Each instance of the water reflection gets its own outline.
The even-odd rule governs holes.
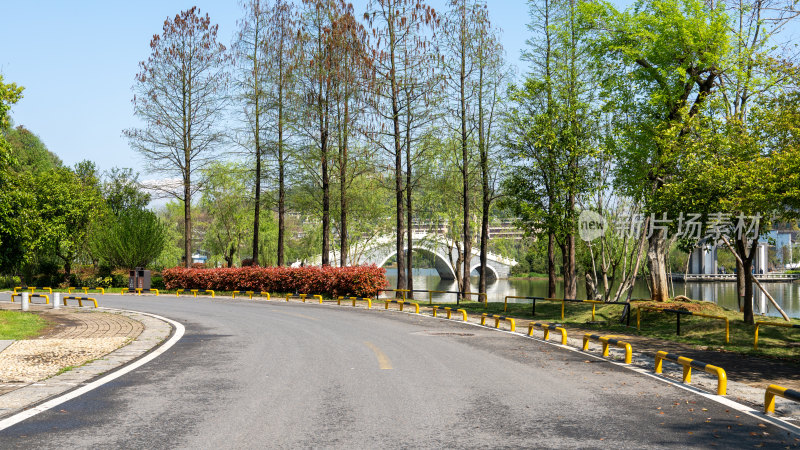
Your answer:
[[[739,309],[735,282],[702,283],[694,282],[675,282],[673,288],[675,295],[686,294],[689,298],[714,302],[728,309],[735,310]],[[547,296],[547,280],[499,280],[486,286],[489,301],[502,301],[505,296],[542,297]],[[763,283],[763,285],[785,312],[791,317],[800,318],[800,282]],[[415,289],[447,291],[454,291],[458,288],[455,280],[441,280],[434,269],[415,269],[413,280]],[[768,299],[755,285],[754,310],[757,314],[779,317],[780,315]],[[649,298],[649,290],[643,281],[634,286],[633,298]],[[433,294],[433,302],[455,302],[455,294]],[[392,287],[396,285],[396,269],[387,269],[387,277]],[[584,286],[578,285],[578,298],[586,298]],[[473,291],[477,291],[477,277],[472,277],[471,282]],[[562,295],[562,285],[557,285],[558,296]],[[422,297],[427,300],[427,294],[417,294],[417,298]],[[516,301],[509,298],[509,302]]]

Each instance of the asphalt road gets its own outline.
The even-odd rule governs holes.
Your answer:
[[[305,448],[490,447],[583,448],[718,447],[722,448],[799,446],[796,436],[690,392],[602,361],[532,340],[458,323],[384,311],[295,303],[200,298],[106,296],[98,299],[102,305],[155,313],[183,323],[187,334],[174,346],[152,362],[97,389],[0,432],[0,448]]]

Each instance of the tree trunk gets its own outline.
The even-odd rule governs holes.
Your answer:
[[[387,22],[390,42],[389,46],[390,52],[389,56],[391,67],[389,77],[390,81],[393,130],[395,162],[395,189],[396,211],[396,237],[397,267],[397,284],[396,289],[406,289],[407,285],[406,262],[405,256],[404,235],[405,228],[404,219],[403,179],[402,174],[403,169],[402,160],[401,131],[400,125],[399,90],[397,79],[395,50],[397,45],[395,33],[395,18],[393,13]]]
[[[348,113],[348,106],[345,99],[344,127],[342,143],[340,150],[340,229],[340,257],[339,266],[343,267],[347,266],[348,245],[347,226],[347,180],[348,138],[347,121],[349,120]]]
[[[407,253],[406,257],[407,271],[407,288],[409,291],[413,290],[413,225],[412,192],[411,188],[412,184],[411,161],[411,147],[410,122],[406,128],[406,203],[407,225]],[[409,292],[408,297],[413,299],[413,292]]]
[[[487,262],[489,231],[489,214],[491,195],[489,188],[488,151],[484,127],[482,99],[482,94],[479,95],[479,144],[481,164],[482,198],[482,211],[480,241],[480,275],[478,288],[480,293],[486,293],[487,275]],[[480,87],[482,93],[482,87]]]
[[[556,277],[555,250],[555,235],[549,232],[548,237],[548,298],[555,298],[557,294],[556,291]]]
[[[470,266],[471,262],[472,238],[470,220],[469,188],[468,147],[466,99],[466,70],[465,37],[462,30],[462,44],[460,76],[461,141],[462,157],[462,177],[463,187],[462,192],[463,214],[463,243],[464,247],[463,268],[463,279],[464,277],[462,292],[467,293],[470,289]]]
[[[742,301],[745,296],[745,282],[747,275],[742,264],[737,260],[736,263],[736,271],[737,293],[737,302],[739,306],[740,312],[743,312],[743,301]]]
[[[279,82],[278,105],[278,170],[279,174],[278,211],[278,231],[277,254],[277,266],[284,266],[284,255],[285,214],[285,174],[284,159],[283,122],[283,81]],[[284,70],[281,63],[281,71]]]
[[[669,295],[666,268],[666,262],[667,242],[665,236],[665,230],[658,230],[653,232],[652,236],[648,240],[648,245],[647,256],[650,267],[650,273],[649,273],[651,289],[651,301],[663,302],[669,300]]]
[[[190,268],[192,265],[192,239],[191,204],[191,191],[190,180],[187,178],[184,182],[184,215],[185,219],[184,224],[184,243],[185,267]],[[187,171],[188,173],[188,166]]]
[[[253,264],[257,266],[259,265],[259,237],[260,219],[261,175],[261,152],[258,138],[256,138],[256,161],[255,184],[255,189],[253,231],[253,241],[252,256]],[[256,117],[256,129],[258,129],[258,120]]]
[[[567,234],[563,257],[564,287],[564,298],[575,299],[577,295],[576,264],[575,245],[575,237],[573,233]]]
[[[322,142],[322,159],[321,163],[322,179],[322,266],[330,266],[330,187],[327,152],[327,143],[324,139]]]
[[[756,254],[758,243],[758,239],[753,239],[752,244],[747,241],[745,237],[736,240],[736,250],[742,262],[742,268],[741,273],[744,279],[743,288],[744,286],[744,293],[742,302],[743,316],[744,323],[754,325],[753,296],[753,284],[751,275],[752,271],[752,264]],[[750,248],[748,254],[748,243]]]

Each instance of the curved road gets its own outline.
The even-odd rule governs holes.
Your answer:
[[[729,447],[798,446],[798,437],[690,392],[615,365],[529,339],[450,321],[390,312],[313,304],[201,298],[107,296],[99,298],[100,305],[155,313],[183,323],[187,333],[177,344],[153,361],[97,389],[0,432],[0,448],[287,448],[310,447],[367,448],[394,447],[603,447],[626,448],[706,446]]]

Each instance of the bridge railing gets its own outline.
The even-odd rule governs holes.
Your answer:
[[[484,303],[485,308],[488,304],[488,298],[485,293],[471,292],[463,293],[459,291],[450,291],[430,290],[414,289],[410,290],[404,289],[382,289],[377,291],[375,299],[380,300],[379,296],[381,292],[394,292],[400,296],[396,295],[395,298],[400,298],[407,301],[407,293],[428,293],[429,305],[433,304],[433,294],[452,294],[456,295],[456,304],[459,305],[462,295],[465,297],[477,296],[479,300],[477,301]]]

